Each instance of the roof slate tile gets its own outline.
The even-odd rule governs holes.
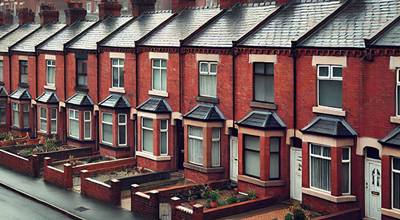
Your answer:
[[[6,53],[7,52],[8,52],[9,47],[13,46],[16,43],[34,31],[40,27],[40,25],[38,24],[26,24],[20,26],[14,31],[8,35],[0,39],[0,52]]]

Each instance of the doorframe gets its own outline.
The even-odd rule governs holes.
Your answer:
[[[297,148],[293,146],[291,146],[290,149],[290,162],[289,166],[290,170],[290,198],[293,199],[296,199],[294,198],[293,198],[292,189],[292,184],[295,178],[295,170],[292,174],[293,167],[291,166],[294,166],[296,161],[292,161],[294,160],[293,159],[297,160],[295,159],[297,158],[292,158],[292,152],[296,152],[297,154],[299,151],[302,156],[302,148]],[[300,193],[300,200],[298,201],[302,202],[302,193]],[[299,182],[302,183],[302,180]],[[293,188],[293,192],[294,194],[294,190]],[[295,162],[294,163],[294,164],[291,163]],[[302,168],[303,170],[303,167]],[[302,179],[302,176],[301,177]]]
[[[237,168],[236,166],[237,172],[236,179],[232,179],[233,161],[234,160],[233,155],[232,145],[233,139],[236,139],[236,142],[237,154],[239,153],[238,144],[238,137],[234,136],[230,136],[229,139],[230,161],[230,166],[229,179],[232,181],[237,182],[237,179],[239,162],[237,159]],[[239,157],[239,155],[236,156]]]
[[[377,165],[381,166],[380,167],[381,173],[382,175],[382,164],[381,160],[367,157],[365,157],[364,164],[364,200],[365,216],[368,217],[370,216],[370,207],[369,202],[368,203],[368,209],[367,206],[367,202],[368,200],[369,201],[370,195],[370,190],[367,191],[366,186],[367,180],[369,184],[369,171],[368,173],[367,170],[368,167],[368,172],[369,170],[369,166],[367,167],[368,162],[369,163]],[[381,183],[380,199],[382,200],[382,185]],[[382,207],[382,202],[381,205]],[[381,206],[380,209],[382,208]]]

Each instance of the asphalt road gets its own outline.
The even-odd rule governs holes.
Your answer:
[[[54,210],[20,195],[5,188],[0,187],[0,219],[3,220],[64,220],[71,220],[68,217]]]

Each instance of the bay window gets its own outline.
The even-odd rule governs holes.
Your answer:
[[[168,120],[161,120],[160,123],[160,154],[163,155],[167,155],[168,153]]]
[[[19,63],[20,82],[22,84],[27,84],[28,82],[28,62],[25,60],[20,60]]]
[[[50,123],[51,129],[51,134],[56,134],[57,132],[57,108],[51,108],[51,116],[50,114],[51,121],[51,125]]]
[[[244,157],[243,155],[244,161],[244,174],[250,176],[259,178],[260,176],[260,138],[256,136],[248,135],[244,135]]]
[[[167,83],[167,61],[163,59],[153,59],[152,62],[152,90],[162,91],[166,91]]]
[[[4,82],[4,71],[3,66],[4,68],[3,64],[3,60],[0,60],[0,82]]]
[[[214,167],[219,167],[220,165],[220,128],[213,128],[212,131],[212,152],[211,159],[212,157],[211,165]]]
[[[118,145],[121,146],[126,146],[127,144],[127,115],[125,114],[118,114]]]
[[[323,65],[319,65],[318,68],[318,105],[323,106],[337,108],[342,108],[342,67],[340,66]]]
[[[79,112],[77,110],[71,109],[69,111],[69,136],[74,138],[79,139]]]
[[[15,103],[12,103],[12,117],[13,121],[12,123],[14,127],[18,128],[20,127],[19,116],[19,105]]]
[[[400,158],[393,158],[392,161],[392,203],[392,208],[395,209],[400,209]]]
[[[153,154],[153,119],[146,118],[142,118],[142,145],[143,151]]]
[[[112,131],[113,125],[112,114],[110,113],[103,113],[102,116],[102,142],[106,144],[112,145],[113,143],[113,136]]]
[[[396,115],[399,116],[400,116],[400,69],[397,69],[396,74]]]
[[[253,84],[254,92],[254,101],[274,103],[274,64],[272,63],[254,63],[254,86]]]
[[[111,58],[112,68],[112,87],[115,88],[123,88],[124,86],[124,59]]]
[[[55,77],[56,71],[55,60],[46,60],[46,84],[50,86],[54,86],[55,84]]]
[[[39,131],[44,132],[44,133],[47,132],[47,109],[42,107],[40,108],[39,123]]]
[[[280,177],[280,138],[278,137],[271,137],[270,140],[270,179],[279,179]]]
[[[351,192],[351,159],[350,148],[343,148],[342,151],[342,194],[350,194]]]
[[[215,62],[200,62],[199,65],[199,90],[200,96],[217,98],[217,63]]]
[[[90,140],[91,138],[91,111],[84,111],[84,139],[86,140]]]
[[[203,128],[200,127],[190,126],[188,128],[188,161],[191,163],[199,165],[204,165],[203,156]]]
[[[317,189],[325,191],[330,192],[331,188],[331,179],[330,181],[331,173],[331,155],[330,148],[328,147],[312,144],[310,146],[310,181],[311,187]]]
[[[75,61],[77,62],[76,66],[77,70],[77,83],[78,87],[86,87],[87,85],[87,59],[85,58],[79,58]]]
[[[0,100],[0,125],[2,125],[6,124],[6,117],[7,101],[5,100]]]
[[[23,126],[24,128],[28,128],[30,127],[29,124],[30,104],[22,104],[23,110]]]

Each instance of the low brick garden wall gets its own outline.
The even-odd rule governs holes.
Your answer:
[[[327,215],[326,215],[319,217],[313,219],[315,220],[334,220],[353,219],[362,219],[361,216],[361,212],[360,208],[354,208],[348,210],[337,212]]]

